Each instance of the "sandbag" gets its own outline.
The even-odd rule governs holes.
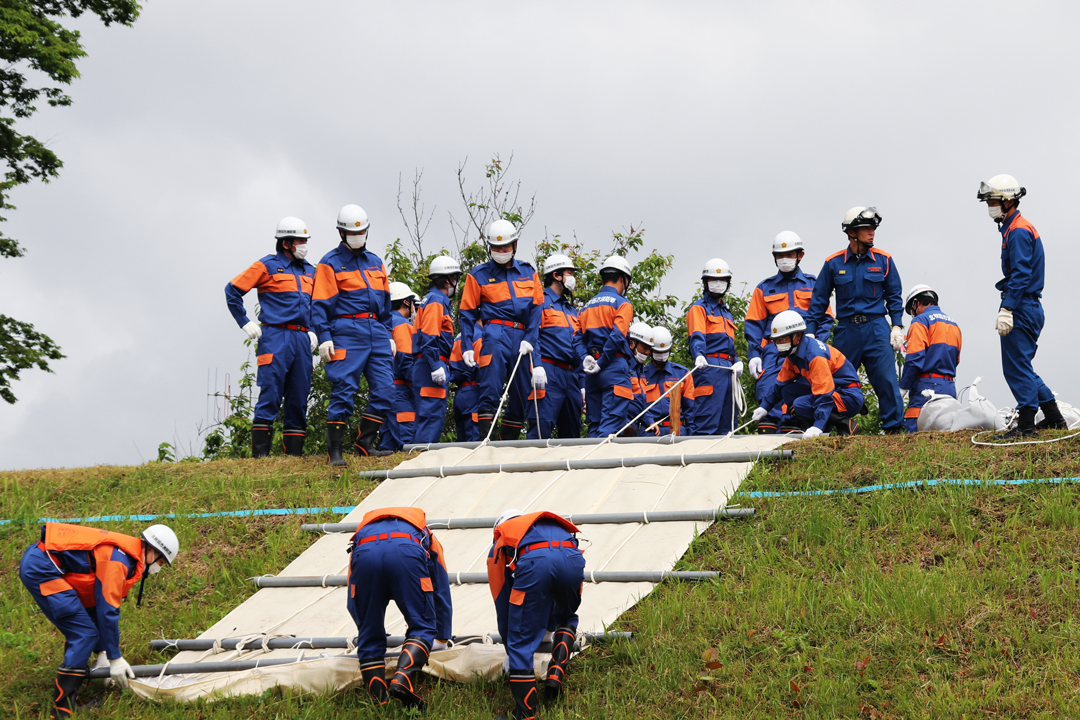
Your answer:
[[[968,394],[968,403],[955,414],[952,420],[951,431],[956,431],[969,429],[984,430],[1003,430],[1005,425],[1003,420],[999,417],[997,408],[977,391],[977,385],[981,378],[976,378],[972,385],[967,388]]]
[[[960,411],[962,406],[957,399],[949,395],[935,393],[931,390],[922,390],[923,395],[930,398],[922,408],[917,420],[917,431],[950,431],[954,416]]]

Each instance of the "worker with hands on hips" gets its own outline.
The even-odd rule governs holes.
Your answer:
[[[317,345],[316,335],[312,330],[312,294],[316,271],[305,259],[310,236],[304,223],[296,217],[286,217],[279,222],[275,232],[276,252],[260,259],[226,285],[225,294],[230,313],[252,341],[257,341],[257,385],[260,391],[254,414],[252,428],[252,457],[264,457],[270,454],[274,422],[284,401],[283,446],[286,455],[302,455],[306,432],[306,413],[312,373],[312,355]],[[249,320],[242,299],[253,287],[258,289],[261,323]]]
[[[586,410],[589,437],[607,437],[620,431],[628,419],[627,412],[633,397],[630,375],[630,360],[632,353],[629,346],[628,334],[633,318],[633,306],[625,297],[632,279],[632,268],[626,259],[616,254],[608,257],[600,267],[600,278],[603,285],[599,292],[585,304],[579,315],[585,353],[582,358],[582,368],[585,374]]]
[[[418,414],[414,430],[414,443],[424,444],[438,442],[442,433],[446,411],[448,385],[450,377],[449,361],[454,335],[451,302],[461,278],[461,269],[458,260],[445,255],[434,257],[429,267],[430,289],[417,310],[415,322],[416,332],[416,356],[414,361],[412,378],[414,399]]]
[[[711,258],[702,269],[703,296],[690,305],[686,316],[689,339],[690,354],[694,357],[695,377],[695,428],[699,435],[725,435],[734,428],[733,394],[735,385],[744,367],[736,352],[735,341],[736,328],[732,314],[723,300],[730,287],[732,273],[727,263],[719,258]]]
[[[938,305],[938,295],[929,285],[922,284],[912,287],[905,296],[904,310],[914,318],[909,327],[905,347],[906,355],[900,383],[901,389],[908,391],[909,401],[904,417],[907,433],[918,432],[918,420],[922,408],[930,399],[922,393],[928,389],[936,394],[956,397],[955,380],[956,370],[960,356],[962,340],[960,328]]]

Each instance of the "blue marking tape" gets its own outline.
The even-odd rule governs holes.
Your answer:
[[[172,513],[133,515],[120,515],[98,516],[82,518],[39,518],[36,523],[53,522],[76,523],[95,522],[108,522],[127,521],[148,522],[156,519],[232,517],[265,516],[280,516],[314,514],[328,512],[339,514],[346,514],[354,510],[357,506],[336,506],[320,508],[285,508],[227,511],[204,513],[184,513],[180,514]],[[13,523],[13,520],[0,520],[0,525]]]
[[[1080,478],[1055,478],[999,480],[953,479],[935,479],[849,488],[818,490],[773,492],[765,491],[738,491],[735,496],[746,496],[752,498],[771,498],[805,496],[817,496],[839,494],[858,494],[897,489],[905,489],[943,485],[972,486],[1014,486],[1028,484],[1059,484],[1080,482]]]

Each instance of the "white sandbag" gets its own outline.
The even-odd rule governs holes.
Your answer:
[[[921,391],[923,395],[930,398],[922,408],[917,420],[918,431],[950,431],[954,417],[961,409],[961,404],[953,396],[935,393],[930,389]]]
[[[972,385],[967,388],[968,394],[968,403],[957,412],[952,421],[951,431],[956,431],[969,429],[986,430],[995,430],[1004,429],[1004,424],[999,417],[997,408],[977,391],[977,385],[981,378],[976,378]]]

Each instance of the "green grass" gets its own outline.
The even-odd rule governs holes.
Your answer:
[[[1080,484],[1043,485],[923,488],[851,495],[740,500],[758,509],[756,520],[721,522],[694,542],[680,569],[721,569],[726,577],[715,584],[665,584],[624,615],[617,628],[635,630],[636,641],[591,650],[572,661],[566,702],[542,710],[545,718],[759,718],[1080,717],[1080,567]],[[331,471],[318,459],[279,459],[1,474],[0,518],[231,510],[258,507],[353,505],[374,486]],[[245,578],[279,570],[314,539],[298,530],[303,517],[176,520],[184,551],[177,566],[150,579],[143,609],[123,608],[124,653],[133,664],[163,661],[146,646],[152,637],[192,637],[252,593]],[[743,484],[744,491],[841,488],[939,478],[1003,479],[1080,476],[1080,445],[1077,440],[1028,448],[973,448],[966,436],[926,435],[909,438],[823,439],[797,445],[794,461],[760,463]],[[9,621],[0,635],[0,711],[6,717],[40,717],[63,644],[21,587],[14,568],[23,549],[34,537],[34,525],[0,525],[0,605]],[[261,697],[186,705],[156,705],[111,691],[89,718],[384,718],[358,691],[325,698],[274,690]],[[510,706],[504,686],[427,682],[423,691],[436,718],[485,718]],[[115,529],[135,532],[143,523],[113,523]]]

